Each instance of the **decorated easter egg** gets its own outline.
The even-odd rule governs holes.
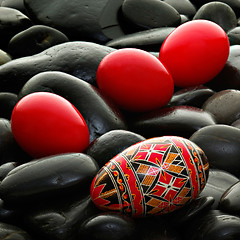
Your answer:
[[[203,151],[195,144],[189,140],[181,137],[171,136],[165,136],[148,139],[138,143],[126,149],[113,158],[104,166],[99,171],[93,180],[91,187],[91,197],[95,205],[102,210],[118,211],[136,217],[142,217],[152,215],[160,215],[168,213],[180,208],[198,197],[205,185],[208,177],[209,165],[207,158]]]

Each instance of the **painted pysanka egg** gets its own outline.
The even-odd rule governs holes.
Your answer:
[[[209,166],[207,158],[203,151],[195,144],[189,140],[181,137],[171,136],[164,136],[149,139],[138,143],[126,149],[113,158],[104,166],[100,170],[93,180],[90,193],[92,200],[97,207],[103,210],[118,211],[136,217],[142,217],[152,215],[159,215],[168,213],[180,208],[197,197],[203,189],[206,183],[208,176]]]

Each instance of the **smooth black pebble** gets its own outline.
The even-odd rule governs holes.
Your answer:
[[[195,107],[200,108],[202,108],[203,103],[216,92],[211,89],[202,85],[199,86],[191,87],[190,87],[182,89],[179,90],[174,93],[171,99],[168,104],[168,106],[175,106],[186,105]]]
[[[70,194],[76,191],[81,191],[82,194],[89,191],[91,183],[99,168],[95,160],[86,154],[80,153],[69,153],[63,154],[55,155],[40,159],[38,159],[22,164],[10,171],[0,184],[0,197],[7,203],[17,206],[20,204],[35,201],[40,201],[43,199],[63,197],[66,194]]]
[[[203,104],[202,109],[214,115],[215,119],[216,119],[217,123],[229,125],[233,123],[235,121],[240,118],[240,90],[228,89],[227,90],[223,90],[218,92],[213,95]]]
[[[214,1],[216,2],[212,2],[205,4],[199,9],[198,10],[193,18],[193,20],[202,19],[209,20],[216,23],[217,24],[223,28],[226,32],[233,28],[237,27],[237,18],[235,13],[231,7],[225,3]]]
[[[205,153],[209,161],[210,167],[224,170],[236,176],[236,177],[240,177],[240,163],[239,159],[240,149],[240,129],[232,126],[221,124],[214,124],[216,125],[207,126],[200,129],[193,134],[189,139],[198,145]]]
[[[142,141],[146,139],[142,136],[133,132],[125,130],[113,130],[104,134],[98,138],[93,141],[86,150],[86,154],[94,158],[97,163],[98,163],[99,167],[101,167],[118,154],[128,147],[132,145]]]
[[[45,50],[37,54],[12,60],[1,66],[0,67],[0,91],[3,92],[3,91],[10,92],[18,94],[21,89],[26,82],[32,77],[37,74],[46,71],[59,71],[67,73],[79,78],[97,87],[96,78],[96,74],[98,66],[103,58],[109,53],[115,51],[115,49],[95,43],[82,41],[77,41],[75,42],[68,42],[56,45]]]
[[[154,51],[158,52],[158,55],[163,42],[172,31],[175,30],[175,27],[160,27],[162,28],[157,28],[146,30],[140,31],[135,33],[127,34],[118,38],[116,38],[106,43],[106,47],[107,46],[118,49],[125,48],[136,48],[148,51]]]
[[[42,25],[35,25],[31,27],[21,32],[20,32],[11,38],[8,45],[8,51],[11,55],[12,57],[16,58],[28,56],[36,54],[41,52],[53,46],[69,41],[68,37],[63,33],[58,30],[51,27],[46,26]]]
[[[211,207],[213,209],[218,209],[218,206],[221,198],[225,191],[234,184],[240,180],[237,177],[230,173],[226,171],[218,169],[210,169],[208,179],[205,187],[201,193],[200,192],[200,197],[212,197],[214,200],[214,202]]]
[[[119,21],[118,14],[119,10],[121,7],[123,0],[101,0],[97,1],[93,0],[69,1],[61,0],[53,0],[50,2],[47,0],[25,0],[24,3],[26,9],[30,17],[39,24],[46,25],[57,29],[66,34],[71,41],[89,41],[102,44],[116,37],[118,37],[124,34]]]
[[[128,23],[132,25],[139,31],[140,29],[144,30],[145,29],[149,29],[163,27],[175,27],[179,25],[181,21],[180,15],[176,9],[170,5],[162,1],[154,0],[124,0],[122,7],[122,13],[124,18]]]
[[[164,135],[174,135],[183,137],[187,138],[191,136],[193,133],[202,128],[211,125],[215,125],[215,120],[213,116],[207,112],[199,108],[188,106],[175,106],[163,108],[147,113],[141,115],[130,121],[129,125],[130,125],[129,129],[134,132],[138,133],[146,138],[156,137]]]

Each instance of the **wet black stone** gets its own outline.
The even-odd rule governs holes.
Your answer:
[[[36,206],[29,211],[23,213],[24,226],[35,239],[40,240],[44,239],[47,240],[66,240],[68,239],[75,240],[81,225],[84,221],[100,212],[95,206],[88,195],[84,197],[77,199],[69,199],[69,197],[65,197],[65,200],[59,202],[55,204],[49,204],[44,207],[40,207]]]
[[[5,163],[1,165],[0,166],[0,181],[1,181],[5,178],[8,173],[19,165],[17,162],[9,162]]]
[[[24,6],[24,0],[2,0],[1,2],[0,0],[1,4],[0,6],[2,7],[6,7],[13,8],[20,11],[21,12],[27,15],[27,12]]]
[[[10,54],[2,50],[0,50],[0,65],[2,65],[12,60],[12,56],[8,55]]]
[[[100,167],[104,165],[110,160],[125,149],[130,146],[141,141],[145,140],[145,138],[138,134],[125,130],[113,130],[104,134],[91,143],[89,147],[87,148],[86,152],[89,156],[93,157]]]
[[[214,115],[215,118],[218,124],[219,123],[229,125],[233,123],[235,121],[240,118],[240,91],[238,90],[231,89],[227,90],[223,90],[214,94],[203,104],[202,108],[206,111]]]
[[[175,8],[179,13],[187,16],[192,17],[196,14],[196,7],[190,2],[192,1],[186,0],[162,0],[166,3],[167,3]]]
[[[179,231],[179,227],[180,225],[175,224],[175,218],[167,218],[165,214],[164,216],[155,216],[144,218],[139,218],[135,219],[137,230],[137,234],[135,235],[135,239],[144,240],[154,240],[162,239],[171,240],[183,240],[181,232]]]
[[[197,144],[205,153],[209,161],[210,167],[224,170],[229,172],[238,177],[240,177],[240,163],[239,159],[240,149],[240,129],[228,125],[218,124],[214,124],[216,125],[208,126],[204,127],[195,132],[190,138],[190,140]]]
[[[213,117],[208,113],[198,108],[187,106],[174,106],[172,107],[159,109],[136,117],[136,119],[133,119],[130,124],[130,130],[139,134],[147,138],[160,136],[165,135],[174,135],[183,137],[187,138],[191,136],[194,132],[206,126],[213,125],[216,123]]]
[[[211,206],[212,209],[218,209],[219,202],[222,196],[226,190],[234,184],[240,180],[237,177],[230,173],[226,171],[218,169],[210,169],[209,172],[208,180],[205,187],[201,193],[200,192],[200,197],[210,197],[214,199],[214,203]]]
[[[12,208],[6,205],[2,199],[0,199],[0,222],[4,222],[5,223],[17,225],[17,226],[21,225],[23,213],[21,210]]]
[[[239,129],[240,129],[240,118],[238,119],[231,124],[231,126],[235,127]]]
[[[204,5],[198,10],[193,18],[194,20],[197,19],[204,19],[212,21],[216,23],[223,28],[226,32],[231,29],[237,27],[237,18],[235,13],[232,8],[228,5],[224,3],[215,1],[217,2],[211,2]]]
[[[240,15],[240,0],[219,0],[216,2],[221,2],[229,5],[235,12],[238,18]],[[198,8],[199,8],[203,5],[210,2],[213,2],[213,0],[200,0],[202,1],[196,0],[189,0]]]
[[[12,111],[18,100],[18,96],[16,94],[8,92],[0,92],[0,116],[1,118],[5,118],[9,120],[11,119],[11,117]]]
[[[186,22],[190,21],[189,17],[185,15],[181,14],[180,17],[181,15],[181,21],[180,25]]]
[[[230,45],[239,45],[240,43],[240,27],[238,26],[228,31],[227,34],[229,41]]]
[[[7,49],[7,45],[9,41],[14,35],[23,30],[33,25],[30,19],[25,15],[18,10],[12,8],[4,7],[0,7],[0,33],[1,37],[0,42],[0,49],[5,50]]]
[[[240,181],[238,181],[235,183],[226,190],[222,196],[219,203],[219,209],[226,213],[233,214],[239,216],[240,216],[240,203],[239,199],[240,185]]]
[[[207,86],[216,91],[219,91],[229,89],[235,89],[240,90],[240,45],[232,45],[234,46],[230,46],[230,51],[228,59],[224,67],[220,73],[213,79],[209,82],[205,84]]]
[[[9,224],[2,222],[0,222],[0,239],[19,240],[33,240],[28,233],[24,230],[14,225]]]
[[[70,41],[69,40],[65,34],[54,28],[42,25],[35,25],[31,27],[21,32],[20,32],[11,38],[8,45],[8,51],[11,55],[12,57],[16,58],[28,56],[36,54],[41,52],[53,46],[66,42]]]
[[[47,0],[23,0],[28,13],[36,23],[46,25],[58,29],[67,35],[69,39],[74,40],[90,41],[100,43],[104,43],[115,37],[118,37],[123,34],[118,18],[118,12],[122,4],[123,0],[101,0],[97,1],[93,0],[69,1],[59,0],[54,0],[50,2]]]
[[[170,222],[171,222],[175,225],[181,226],[185,224],[193,219],[198,217],[199,215],[204,213],[210,210],[215,200],[212,196],[201,196],[191,201],[190,203],[175,211],[166,215],[166,219]]]
[[[68,100],[77,108],[84,118],[88,127],[90,136],[90,142],[91,142],[105,133],[111,130],[122,129],[127,129],[127,127],[123,115],[117,107],[96,88],[80,79],[65,73],[61,72],[43,72],[36,75],[27,81],[27,82],[23,87],[19,94],[19,99],[33,92],[51,92],[60,95]]]
[[[239,54],[240,52],[240,45],[232,45],[234,46],[230,46],[229,56],[227,60],[227,64],[228,62],[230,66],[231,65],[234,69],[234,67],[238,69],[239,71],[240,69],[240,64],[239,66],[240,60]]]
[[[75,191],[80,189],[81,193],[83,194],[89,191],[92,179],[96,174],[99,168],[94,159],[87,155],[82,153],[69,153],[67,154],[61,154],[35,160],[29,162],[18,166],[11,171],[7,175],[0,184],[0,198],[6,203],[17,206],[20,204],[30,202],[39,201],[43,199],[54,198],[57,200],[58,197],[66,194],[70,194]]]
[[[186,105],[201,108],[204,102],[215,93],[213,90],[202,85],[199,86],[186,88],[185,89],[181,89],[177,91],[173,94],[172,98],[168,104],[168,106],[173,106]]]
[[[125,20],[134,26],[139,30],[156,28],[163,27],[175,27],[179,25],[181,20],[180,14],[177,11],[177,10],[170,5],[164,2],[156,0],[125,0],[122,5],[122,12]]]
[[[198,218],[196,218],[187,224],[186,225],[184,230],[183,228],[183,233],[184,239],[201,240],[222,240],[239,239],[240,237],[240,218],[236,216],[224,213],[218,210],[212,210],[204,214]]]
[[[1,165],[8,162],[17,162],[22,163],[28,161],[29,161],[30,157],[23,151],[17,143],[12,133],[11,128],[11,124],[9,120],[2,118],[0,118],[0,165]]]
[[[166,38],[175,28],[173,27],[164,27],[160,28],[156,28],[152,29],[129,34],[127,34],[124,36],[117,38],[106,43],[106,47],[107,46],[118,49],[123,48],[136,48],[148,51],[156,51],[159,53],[162,44]]]
[[[69,42],[60,44],[47,49],[44,51],[38,54],[13,60],[1,66],[0,67],[0,92],[6,91],[15,93],[19,93],[20,90],[27,81],[32,77],[37,74],[41,72],[48,71],[59,71],[67,73],[79,78],[91,84],[96,85],[96,72],[99,64],[104,56],[116,49],[90,42],[75,41],[77,42]]]
[[[124,216],[120,214],[110,213],[101,213],[86,220],[81,226],[78,237],[79,239],[86,240],[90,239],[93,240],[120,240],[124,239],[129,240],[134,239],[136,230],[135,229],[135,222],[130,217]]]

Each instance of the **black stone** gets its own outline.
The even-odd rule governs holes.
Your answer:
[[[205,84],[205,85],[209,87],[215,91],[219,91],[229,89],[233,89],[240,90],[240,45],[232,45],[234,46],[230,46],[230,51],[228,59],[224,67],[220,73],[213,79],[209,82]]]
[[[205,213],[210,210],[215,200],[214,199],[212,196],[204,196],[202,197],[198,197],[187,204],[181,208],[175,211],[169,213],[165,216],[167,221],[171,222],[172,225],[179,226],[181,229],[181,226],[184,226],[188,222],[195,218],[198,218],[198,216]]]
[[[93,0],[70,1],[58,0],[53,0],[50,2],[47,0],[24,0],[25,8],[30,16],[36,23],[46,25],[58,29],[67,35],[70,40],[90,41],[100,43],[104,43],[114,38],[124,34],[118,20],[118,12],[122,4],[123,0],[101,0],[97,1]]]
[[[36,204],[31,210],[24,213],[22,218],[24,222],[25,227],[34,238],[34,240],[43,240],[41,239],[50,240],[72,240],[79,239],[75,236],[77,236],[81,224],[92,216],[96,215],[99,211],[95,206],[88,195],[82,198],[70,199],[68,195],[66,197],[62,199],[55,203],[51,203],[44,207],[38,207]],[[81,191],[81,189],[78,190]]]
[[[184,239],[201,240],[222,240],[239,239],[240,237],[240,218],[236,216],[224,213],[218,210],[211,210],[199,217],[186,224],[185,227],[182,232],[184,237]]]
[[[75,42],[69,42],[60,44],[52,47],[38,54],[13,60],[1,66],[0,67],[0,90],[1,92],[5,91],[9,92],[18,93],[25,83],[32,77],[37,74],[41,72],[48,71],[59,71],[67,73],[82,79],[83,80],[96,86],[96,72],[99,64],[104,56],[111,52],[115,50],[115,49],[90,42],[85,42],[77,41]]]
[[[12,8],[18,10],[26,15],[27,15],[27,12],[24,5],[24,0],[2,0],[1,2],[0,0],[1,4],[1,7],[7,7]]]
[[[8,45],[8,51],[11,55],[12,57],[16,58],[28,56],[36,54],[41,52],[53,46],[66,42],[70,41],[69,40],[65,34],[54,28],[42,25],[35,25],[31,27],[21,32],[20,32],[11,38]]]
[[[195,132],[190,138],[190,140],[197,144],[205,153],[209,161],[210,167],[224,170],[229,172],[238,177],[240,177],[240,163],[239,159],[240,149],[240,129],[228,125],[218,124],[214,124],[216,125],[208,126],[204,127]]]
[[[19,165],[17,162],[9,162],[5,163],[1,165],[0,166],[0,181],[1,181],[6,177],[8,173]]]
[[[219,0],[216,2],[221,2],[229,5],[234,11],[237,17],[239,17],[240,15],[240,0]],[[198,8],[199,8],[205,4],[211,2],[213,2],[213,0],[200,0],[202,1],[196,0],[189,0]]]
[[[0,165],[1,165],[8,162],[14,162],[23,163],[30,160],[30,156],[25,153],[20,147],[16,141],[12,133],[11,126],[11,124],[9,120],[2,118],[0,118]]]
[[[2,65],[12,60],[12,56],[8,55],[10,54],[2,50],[0,50],[0,65]]]
[[[180,15],[175,8],[168,4],[164,2],[156,0],[125,0],[122,5],[122,13],[126,21],[136,27],[136,29],[140,30],[156,28],[163,27],[175,27],[179,25],[181,21]]]
[[[239,56],[240,50],[240,45],[232,45],[234,46],[230,46],[230,50],[229,55],[227,62],[233,67],[238,68],[236,69],[240,70],[240,56],[239,58],[240,54]]]
[[[10,171],[0,184],[0,198],[6,203],[17,206],[23,203],[38,201],[45,199],[52,198],[56,199],[67,194],[80,190],[82,194],[88,192],[93,178],[96,174],[99,168],[94,159],[87,155],[82,153],[70,153],[66,154],[61,154],[35,160],[22,164]]]
[[[175,28],[173,27],[164,27],[160,28],[156,28],[152,29],[129,34],[127,34],[124,36],[117,38],[106,43],[106,47],[107,46],[118,49],[123,48],[136,48],[148,51],[156,51],[159,53],[162,44],[166,38]]]
[[[214,203],[211,206],[212,209],[218,209],[219,203],[220,200],[225,191],[234,184],[240,180],[237,177],[230,173],[219,169],[210,169],[209,172],[208,180],[205,187],[201,193],[200,192],[200,197],[210,197],[214,199]]]
[[[187,106],[174,106],[172,107],[159,109],[148,113],[143,114],[130,121],[130,130],[139,134],[145,137],[145,138],[156,137],[164,135],[174,135],[183,137],[187,138],[191,136],[194,132],[206,126],[213,125],[216,123],[212,115],[198,108]]]
[[[8,92],[0,92],[0,116],[1,118],[5,118],[9,120],[11,119],[11,116],[13,109],[18,101],[18,97],[17,94],[12,93]]]
[[[240,129],[240,118],[239,118],[230,125],[234,127],[235,127],[239,129]]]
[[[20,211],[22,210],[12,208],[6,205],[2,199],[0,199],[0,222],[8,223],[9,224],[13,224],[18,226],[22,224],[23,211]]]
[[[0,49],[5,50],[7,49],[7,46],[9,41],[13,36],[19,32],[24,30],[33,25],[30,19],[25,15],[18,10],[12,8],[6,7],[0,7],[0,36],[1,34],[0,43]]]
[[[174,7],[180,14],[188,16],[191,18],[192,17],[196,14],[196,7],[190,2],[192,1],[186,0],[162,0],[165,2]]]
[[[193,18],[194,20],[199,19],[204,19],[209,20],[216,23],[223,28],[226,32],[233,28],[237,27],[237,18],[235,13],[232,8],[228,5],[224,3],[215,1],[217,2],[212,2],[205,4],[198,10]]]
[[[185,105],[201,108],[204,102],[215,93],[213,90],[202,85],[198,86],[181,89],[175,92],[172,97],[169,103],[168,102],[168,106],[174,106]]]
[[[122,115],[122,114],[118,108],[96,88],[90,84],[82,80],[68,74],[60,72],[53,72],[49,71],[40,73],[31,78],[23,87],[19,94],[19,99],[31,93],[36,92],[51,92],[59,95],[65,98],[73,104],[79,111],[82,115],[85,120],[89,130],[90,136],[90,143],[94,140],[105,133],[111,130],[122,129],[127,129],[127,127]]]
[[[175,224],[175,220],[174,216],[169,218],[165,215],[161,215],[163,216],[155,216],[144,218],[139,218],[135,219],[137,230],[137,232],[135,236],[136,238],[134,239],[145,240],[156,240],[160,239],[173,240],[183,240],[181,232],[179,231],[179,227],[180,225]]]
[[[190,21],[189,17],[185,15],[181,14],[180,17],[181,15],[181,21],[180,25],[186,22]]]
[[[123,240],[121,239],[129,240],[134,239],[136,233],[135,226],[135,222],[130,217],[124,216],[120,214],[110,213],[103,213],[96,215],[88,219],[81,225],[78,237],[79,239],[86,240],[90,239],[93,240]]]
[[[240,185],[240,181],[238,181],[235,183],[227,189],[221,197],[220,201],[219,202],[219,209],[223,211],[224,212],[235,215],[240,216],[240,203],[239,199]]]
[[[234,45],[240,45],[240,27],[238,26],[228,31],[227,34],[229,41],[229,42],[231,46]]]
[[[145,140],[145,138],[138,134],[125,130],[113,130],[104,134],[92,142],[88,148],[87,148],[86,152],[89,156],[93,157],[100,167],[104,165],[110,160],[125,149],[130,146],[141,141]]]
[[[0,222],[0,239],[19,240],[32,240],[32,239],[28,233],[24,230],[14,225],[9,224],[2,222]]]
[[[215,118],[218,124],[219,123],[229,125],[233,123],[235,121],[240,118],[240,91],[238,90],[231,89],[227,90],[223,90],[214,94],[203,104],[202,108],[206,111],[214,115]]]

